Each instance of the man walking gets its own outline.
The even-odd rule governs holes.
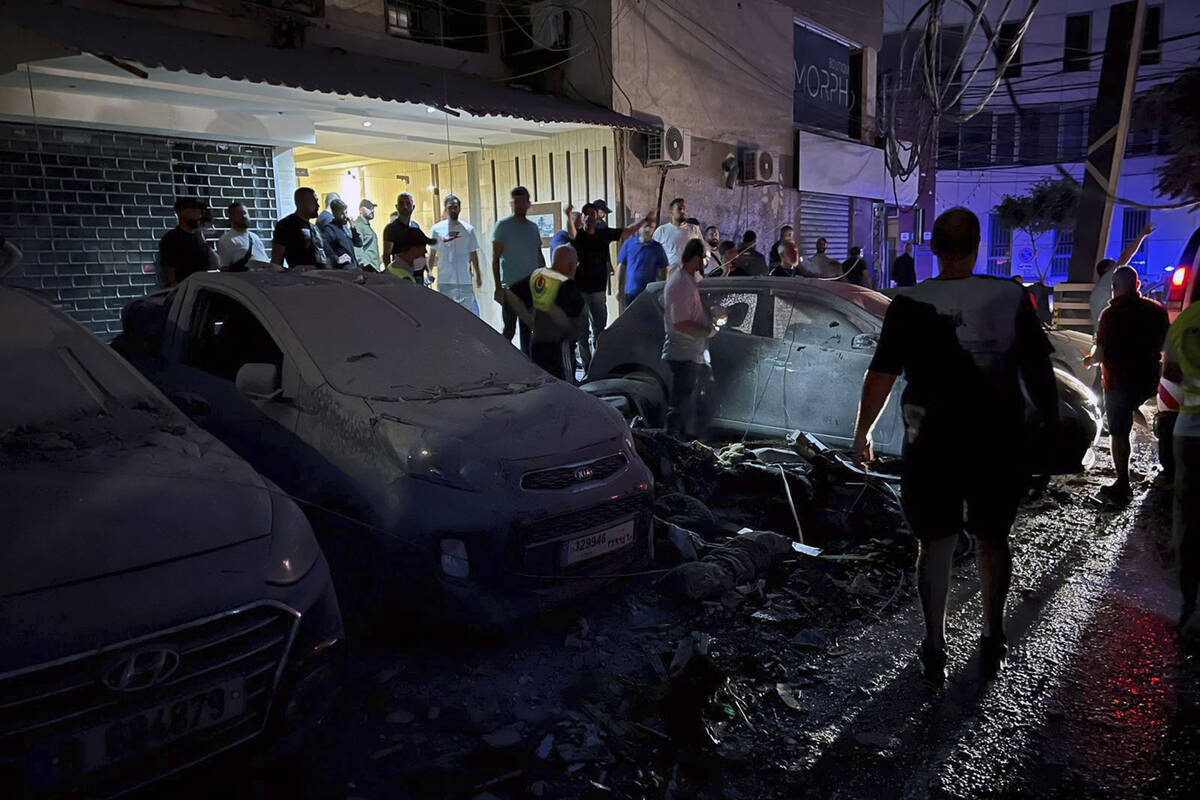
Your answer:
[[[418,223],[412,220],[412,215],[415,210],[415,201],[410,192],[402,192],[397,196],[396,207],[397,218],[385,226],[383,237],[383,263],[390,265],[395,256],[395,247],[403,229],[411,227],[420,230]],[[425,270],[421,269],[414,275],[414,279],[422,285],[426,285]]]
[[[842,281],[873,289],[875,288],[873,274],[862,255],[861,247],[856,246],[849,249],[849,257],[843,266]]]
[[[332,200],[330,204],[331,217],[325,221],[318,219],[317,227],[326,246],[330,268],[354,270],[360,269],[354,249],[362,244],[361,239],[349,223],[347,215],[348,208],[346,203],[339,197]]]
[[[448,296],[461,306],[478,316],[479,310],[473,289],[483,286],[478,260],[478,245],[474,228],[460,219],[461,201],[457,196],[450,194],[444,199],[445,219],[435,223],[431,229],[431,236],[433,240],[430,269],[435,271],[438,291]]]
[[[162,236],[159,242],[159,259],[163,284],[167,287],[173,287],[195,272],[206,271],[217,266],[216,257],[205,240],[201,228],[206,207],[202,201],[192,197],[178,198],[173,206],[178,220],[177,226]]]
[[[519,332],[520,349],[528,355],[530,351],[530,330],[527,324],[519,319],[516,311],[508,299],[509,289],[520,282],[526,282],[534,269],[545,267],[545,259],[541,249],[541,237],[537,224],[526,217],[531,204],[529,192],[524,186],[517,186],[511,192],[511,205],[513,214],[497,222],[492,233],[493,245],[492,268],[495,288],[494,300],[502,306],[503,335],[510,342],[515,332]]]
[[[276,223],[273,234],[271,257],[272,263],[282,266],[286,262],[288,269],[322,269],[326,267],[326,255],[323,241],[311,220],[318,215],[318,201],[316,191],[308,187],[299,187],[294,194],[296,211]]]
[[[903,252],[895,261],[892,268],[892,279],[897,287],[901,288],[915,286],[916,284],[915,261],[913,255],[914,249],[912,243],[906,243]]]
[[[246,271],[250,262],[257,262],[261,265],[269,261],[262,239],[256,234],[249,230],[246,209],[242,202],[234,202],[227,208],[227,215],[230,227],[228,231],[219,238],[216,247],[219,266],[222,271]]]
[[[362,244],[355,247],[355,256],[361,269],[365,271],[382,271],[378,237],[370,223],[374,218],[377,205],[368,199],[360,200],[359,214],[352,225]]]
[[[704,245],[699,227],[687,221],[686,204],[683,198],[676,198],[671,201],[669,208],[670,217],[667,223],[658,226],[654,233],[653,239],[662,245],[667,256],[669,264],[673,266],[681,261],[684,248],[689,241],[694,239],[699,240]]]
[[[717,332],[719,321],[724,318],[723,309],[714,314],[704,307],[697,285],[705,258],[705,243],[698,238],[686,242],[680,261],[670,267],[664,291],[664,315],[665,337],[662,356],[671,370],[672,380],[666,424],[668,431],[684,438],[701,435],[706,416],[702,410],[710,379],[707,353],[708,341]]]
[[[1089,366],[1099,363],[1116,479],[1114,483],[1100,489],[1104,499],[1119,504],[1127,503],[1132,496],[1129,472],[1131,449],[1130,437],[1135,413],[1140,406],[1157,392],[1161,369],[1160,357],[1169,323],[1166,311],[1156,302],[1139,295],[1140,282],[1136,270],[1126,264],[1113,270],[1111,301],[1100,316],[1093,351],[1086,360]]]
[[[1174,540],[1179,568],[1179,577],[1183,598],[1179,628],[1186,625],[1195,611],[1200,579],[1200,303],[1194,302],[1180,313],[1168,331],[1165,352],[1164,377],[1180,385],[1180,405],[1174,428]]]
[[[637,236],[627,239],[622,245],[618,254],[618,298],[619,308],[622,313],[651,282],[665,279],[668,264],[666,255],[660,243],[653,240],[654,224],[646,221],[639,230]]]
[[[872,460],[871,431],[899,374],[908,381],[902,400],[906,434],[903,456],[902,493],[905,516],[919,543],[918,586],[924,612],[926,635],[919,652],[926,679],[939,684],[945,680],[945,619],[952,561],[958,536],[964,527],[979,540],[984,613],[981,646],[984,674],[991,678],[1008,658],[1003,613],[1012,572],[1008,536],[1028,480],[1020,459],[1024,434],[1023,382],[1043,423],[1057,423],[1057,391],[1049,358],[1051,347],[1024,291],[1009,280],[974,274],[981,232],[977,217],[965,208],[952,208],[937,218],[930,244],[939,261],[939,276],[900,293],[888,307],[873,361],[865,377],[853,444],[856,461],[864,465]],[[969,431],[970,447],[962,444]]]
[[[622,241],[633,234],[649,220],[649,215],[625,228],[598,228],[599,210],[593,203],[586,203],[581,210],[582,228],[576,228],[571,206],[567,205],[568,233],[578,257],[578,267],[575,280],[585,305],[585,316],[580,326],[579,350],[583,370],[587,371],[591,362],[593,345],[607,326],[607,298],[610,276],[612,272],[609,250],[610,244]]]

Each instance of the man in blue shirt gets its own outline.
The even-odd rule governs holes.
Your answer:
[[[621,313],[629,306],[651,281],[664,280],[668,264],[666,253],[661,244],[653,239],[655,224],[648,222],[639,229],[638,236],[625,240],[618,253],[618,301]]]
[[[496,288],[494,298],[496,302],[502,305],[503,334],[510,342],[515,332],[519,331],[520,349],[528,355],[530,351],[530,329],[519,317],[508,296],[512,287],[528,280],[535,269],[545,268],[545,259],[541,249],[541,237],[537,224],[526,217],[531,204],[529,192],[524,186],[517,186],[511,192],[512,215],[497,222],[492,235],[493,241],[492,269]]]

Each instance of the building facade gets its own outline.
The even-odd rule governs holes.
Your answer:
[[[1072,231],[1047,232],[1032,242],[1022,231],[1007,229],[994,211],[1005,195],[1021,195],[1040,180],[1068,175],[1081,182],[1108,27],[1109,4],[1092,0],[1043,0],[1038,7],[999,88],[982,112],[964,124],[941,124],[923,197],[929,198],[923,214],[906,217],[906,231],[919,241],[918,223],[952,206],[967,206],[979,216],[984,230],[978,271],[1054,283],[1065,281],[1072,248]],[[1200,219],[1191,210],[1154,208],[1171,204],[1155,191],[1156,171],[1168,153],[1166,137],[1152,123],[1135,115],[1129,132],[1106,253],[1115,258],[1149,221],[1157,229],[1132,260],[1148,286],[1161,285]],[[1148,3],[1135,92],[1140,93],[1175,76],[1197,61],[1200,26],[1194,3],[1181,0]],[[888,4],[882,71],[896,70],[903,29],[921,4],[907,1]],[[997,57],[987,54],[978,78],[963,94],[962,109],[974,107],[996,75]],[[1007,20],[996,28],[1002,43],[1011,42],[1027,4],[1015,3]],[[981,54],[985,39],[977,32],[966,50],[965,65],[946,81],[960,80]],[[968,18],[955,5],[945,11],[951,39],[964,28]],[[935,267],[927,252],[919,263],[919,276],[927,276]]]

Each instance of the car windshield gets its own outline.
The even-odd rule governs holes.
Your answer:
[[[332,387],[341,392],[369,398],[417,400],[431,400],[515,393],[532,389],[552,380],[483,321],[436,292],[404,282],[373,283],[369,288],[349,282],[323,282],[280,287],[270,297]]]

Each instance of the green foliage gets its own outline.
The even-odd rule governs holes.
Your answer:
[[[1200,116],[1197,112],[1197,100],[1200,96],[1200,66],[1192,66],[1174,80],[1157,86],[1139,99],[1136,106],[1135,123],[1142,129],[1160,129],[1168,138],[1170,156],[1161,162],[1155,170],[1159,178],[1155,190],[1164,197],[1183,203],[1200,203]]]
[[[1046,276],[1038,260],[1036,239],[1045,232],[1068,229],[1074,226],[1080,193],[1080,185],[1066,177],[1057,179],[1044,178],[1033,186],[1027,194],[1017,196],[1005,195],[994,210],[1007,227],[1024,232],[1028,237],[1034,253],[1034,261],[1040,277],[1044,281]]]

